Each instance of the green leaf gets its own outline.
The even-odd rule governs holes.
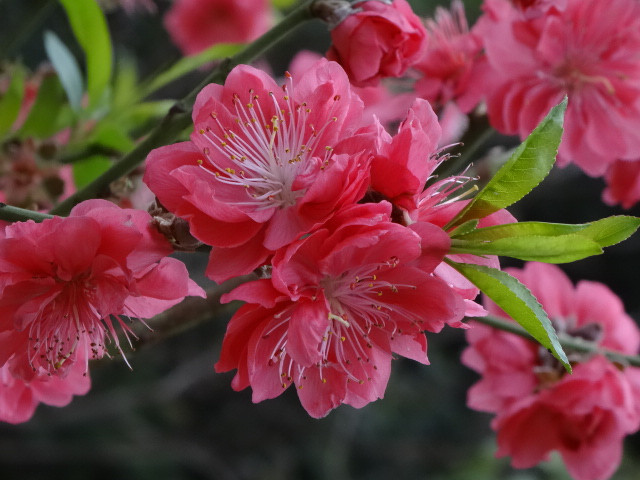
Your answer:
[[[160,88],[188,73],[212,61],[222,59],[234,55],[244,48],[244,44],[234,43],[221,43],[213,46],[197,54],[182,58],[167,70],[156,76],[147,86],[142,88],[142,98],[146,97]]]
[[[612,216],[587,224],[584,229],[579,232],[580,235],[587,236],[595,241],[602,247],[610,246],[618,243],[626,239],[634,233],[640,226],[640,218],[629,216]]]
[[[495,255],[506,256],[527,261],[535,261],[549,263],[566,263],[571,262],[602,253],[602,248],[594,240],[579,234],[571,234],[555,236],[540,236],[536,235],[501,238],[489,241],[479,241],[460,239],[452,239],[450,253],[462,253],[478,255]]]
[[[518,201],[526,195],[546,177],[553,166],[563,131],[562,127],[564,114],[567,104],[566,97],[560,104],[552,108],[550,112],[522,144],[515,151],[510,158],[488,183],[460,213],[445,226],[445,230],[473,219],[483,218]]]
[[[81,103],[84,90],[82,75],[80,69],[73,55],[60,39],[52,31],[45,31],[44,36],[44,44],[47,55],[57,73],[71,105],[77,112],[81,107]]]
[[[121,152],[126,152],[133,149],[135,147],[135,143],[129,137],[119,126],[111,123],[101,122],[96,128],[92,135],[88,138],[87,143],[100,145]]]
[[[450,237],[453,238],[466,235],[476,230],[479,220],[475,219],[476,220],[471,220],[460,225],[450,232]]]
[[[546,313],[537,300],[525,286],[513,277],[502,271],[479,265],[458,263],[448,260],[444,260],[464,276],[483,292],[518,323],[534,338],[554,355],[564,366],[567,371],[571,373],[571,366],[558,340],[557,335]]]
[[[25,90],[25,81],[26,73],[23,67],[16,65],[10,71],[11,80],[7,89],[0,100],[0,135],[7,133],[13,125],[19,114],[24,96]]]
[[[18,132],[21,138],[29,137],[42,138],[47,138],[56,133],[66,126],[63,121],[65,110],[70,111],[68,105],[66,105],[66,95],[60,82],[57,75],[52,74],[44,76],[38,89],[38,93],[35,101],[25,122]],[[73,120],[66,117],[66,121]]]
[[[95,0],[59,0],[67,14],[72,30],[84,52],[87,66],[87,87],[91,106],[95,105],[101,98],[110,80],[112,69],[112,47],[106,20],[102,11]]]
[[[108,158],[99,155],[95,155],[74,163],[73,166],[73,178],[77,189],[81,189],[87,185],[92,181],[111,167],[112,163]]]
[[[451,237],[471,241],[490,241],[505,238],[536,235],[539,236],[554,236],[565,235],[575,233],[585,229],[590,224],[568,224],[537,222],[517,222],[486,227],[476,229],[472,231],[458,233],[460,229],[464,224],[453,231]]]
[[[285,9],[290,7],[296,3],[296,0],[271,0],[271,2],[274,8],[281,9]]]
[[[452,239],[457,239],[469,242],[489,242],[507,238],[536,236],[553,237],[575,234],[590,239],[602,247],[607,247],[623,241],[635,232],[640,226],[640,218],[631,216],[614,216],[583,224],[568,224],[537,222],[522,222],[498,225],[471,230],[461,230],[468,222],[462,225],[451,232]]]

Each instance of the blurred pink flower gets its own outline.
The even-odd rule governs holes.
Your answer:
[[[252,386],[254,403],[278,396],[293,383],[303,406],[312,417],[321,417],[344,402],[358,408],[383,396],[389,376],[393,353],[427,364],[425,330],[439,332],[445,324],[459,322],[463,312],[461,299],[443,282],[430,274],[449,247],[449,238],[441,229],[434,227],[415,230],[390,222],[390,204],[384,202],[347,206],[323,226],[308,236],[277,252],[273,261],[272,279],[260,280],[243,285],[224,297],[222,301],[243,300],[249,302],[234,315],[228,326],[216,371],[238,370],[231,386],[237,390]]]
[[[0,421],[16,424],[28,421],[33,415],[39,403],[60,407],[65,406],[71,401],[73,395],[83,395],[87,393],[90,387],[90,380],[83,360],[77,362],[72,366],[64,377],[48,375],[44,370],[40,371],[40,375],[36,375],[27,380],[19,376],[13,376],[7,363],[0,368]],[[7,333],[0,333],[0,344],[2,344],[2,339]],[[79,352],[83,354],[85,350],[81,348]]]
[[[640,199],[640,158],[632,161],[627,161],[619,160],[611,164],[605,175],[605,180],[607,184],[607,188],[603,191],[603,200],[610,205],[620,204],[627,209],[635,205]]]
[[[351,89],[347,76],[338,64],[323,59],[312,66],[299,78],[288,77],[282,87],[260,70],[244,65],[236,67],[229,75],[224,86],[212,84],[200,91],[193,110],[195,129],[190,141],[156,149],[149,154],[144,181],[167,209],[189,222],[192,235],[213,248],[207,274],[216,281],[247,273],[264,263],[275,250],[288,244],[327,220],[341,206],[357,202],[365,194],[369,178],[369,154],[360,147],[351,151],[340,147],[340,141],[347,139],[360,123],[363,103]]]
[[[352,90],[360,97],[364,104],[364,108],[361,125],[369,125],[375,121],[374,116],[384,126],[403,120],[416,97],[415,93],[396,88],[397,86],[391,81],[383,82],[374,85],[362,87],[352,86]],[[289,71],[294,78],[302,75],[315,63],[322,57],[319,53],[303,50],[295,55],[290,64]]]
[[[185,55],[195,54],[217,43],[239,43],[252,41],[267,30],[271,21],[271,15],[268,0],[176,0],[171,8],[164,17],[165,26],[173,41]]]
[[[353,12],[331,30],[332,45],[327,53],[327,58],[338,61],[342,65],[354,85],[361,87],[377,84],[381,78],[402,76],[406,70],[418,61],[424,52],[427,44],[427,33],[421,20],[413,12],[406,0],[395,0],[390,4],[376,0],[355,3]]]
[[[490,425],[497,431],[498,456],[511,456],[515,468],[529,468],[548,458],[551,451],[558,450],[572,476],[577,480],[603,480],[609,478],[620,463],[623,437],[640,428],[640,371],[636,368],[615,364],[603,356],[567,351],[574,374],[566,374],[560,364],[542,347],[516,335],[482,325],[475,325],[466,333],[470,345],[463,353],[462,362],[481,374],[482,378],[469,391],[468,404],[471,408],[497,414]],[[554,323],[557,330],[564,334],[596,342],[603,348],[635,356],[640,345],[640,335],[634,321],[626,314],[618,297],[602,284],[582,280],[574,289],[570,281],[558,267],[544,264],[528,263],[523,270],[507,270],[532,291]],[[504,316],[503,312],[490,302],[486,307],[493,315]]]
[[[594,176],[603,175],[610,164],[618,159],[631,160],[637,158],[640,147],[640,3],[636,0],[568,0],[565,10],[550,8],[541,15],[526,20],[508,0],[486,0],[485,12],[474,29],[483,39],[487,56],[492,72],[475,80],[491,90],[488,99],[488,111],[491,124],[502,133],[527,136],[552,107],[568,96],[569,102],[564,124],[565,129],[559,152],[559,164],[574,162],[588,174]]]
[[[469,30],[463,4],[460,0],[453,0],[450,11],[441,7],[436,7],[435,18],[426,20],[426,27],[429,34],[429,44],[423,57],[413,67],[423,74],[414,84],[417,95],[428,100],[434,107],[441,108],[453,101],[463,113],[468,113],[477,105],[484,93],[484,85],[476,81],[479,69],[487,68],[482,53],[482,40]]]
[[[64,377],[73,364],[81,359],[86,370],[86,359],[102,357],[106,352],[105,342],[108,338],[120,349],[114,322],[127,334],[131,330],[120,316],[149,318],[180,302],[187,295],[205,296],[203,290],[190,280],[185,266],[180,261],[165,257],[173,251],[166,239],[149,226],[151,218],[146,212],[121,209],[104,200],[90,200],[77,205],[67,218],[55,217],[36,224],[32,221],[11,224],[4,229],[4,238],[0,239],[0,332],[5,332],[0,350],[0,365],[9,365],[13,375],[28,381],[43,372]]]

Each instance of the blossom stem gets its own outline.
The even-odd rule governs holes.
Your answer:
[[[11,206],[4,203],[0,203],[0,220],[3,220],[11,222],[33,220],[37,222],[40,222],[46,219],[53,218],[52,215],[42,213],[34,211]]]
[[[565,334],[558,334],[558,338],[561,345],[564,349],[587,353],[600,354],[605,356],[612,361],[624,365],[628,365],[640,367],[640,356],[631,356],[599,347],[597,343],[592,342],[579,338],[569,336]],[[474,317],[467,319],[479,322],[494,328],[518,335],[533,342],[538,342],[523,328],[515,323],[492,316]]]
[[[287,35],[304,22],[313,18],[309,8],[311,2],[307,2],[294,10],[277,25],[237,54],[221,62],[203,82],[182,99],[176,102],[158,126],[141,142],[130,152],[124,156],[110,168],[82,189],[79,190],[52,209],[50,213],[57,215],[67,215],[76,204],[84,200],[101,196],[108,190],[109,184],[130,173],[143,161],[152,149],[171,143],[182,132],[191,125],[191,111],[197,95],[204,86],[210,83],[223,83],[231,69],[237,65],[250,62]]]

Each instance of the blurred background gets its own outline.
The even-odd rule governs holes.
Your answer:
[[[466,391],[478,377],[458,362],[465,344],[463,331],[448,329],[429,337],[430,366],[425,367],[404,359],[395,360],[385,399],[358,410],[343,405],[321,421],[308,417],[291,388],[275,400],[252,405],[249,391],[235,392],[229,387],[233,374],[213,373],[228,318],[217,317],[186,331],[126,355],[134,368],[131,372],[119,357],[92,366],[92,391],[61,409],[41,405],[30,422],[15,426],[0,423],[0,476],[5,479],[222,479],[301,479],[556,480],[568,479],[558,458],[530,470],[511,470],[506,459],[495,460],[495,436],[489,427],[490,415],[469,410],[465,405]],[[606,206],[599,198],[605,183],[573,168],[555,169],[542,186],[509,210],[520,220],[578,223],[620,213],[640,215],[640,208],[627,211]],[[129,15],[115,8],[107,15],[116,59],[134,58],[141,79],[153,75],[181,57],[162,26],[162,15],[170,6],[169,0],[157,0],[158,12]],[[64,13],[55,3],[42,0],[0,0],[0,47],[15,39],[37,14],[45,16],[10,58],[19,59],[34,71],[45,58],[42,39],[44,29],[53,30],[69,46],[75,45]],[[640,241],[637,236],[606,251],[605,255],[562,266],[573,280],[588,279],[605,283],[621,297],[630,315],[640,320]],[[283,72],[293,55],[302,48],[325,52],[329,44],[326,28],[319,22],[308,24],[269,52],[266,59],[275,73]],[[640,435],[626,439],[624,461],[614,480],[635,480],[640,470]],[[207,72],[200,69],[156,93],[157,98],[178,98],[192,89]],[[416,12],[426,16],[435,10],[435,1],[413,0]],[[204,253],[184,257],[200,276],[206,260]],[[470,19],[478,15],[480,1],[467,1]],[[514,140],[495,137],[493,141],[497,146]]]

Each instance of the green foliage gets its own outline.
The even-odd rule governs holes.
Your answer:
[[[111,167],[112,163],[108,158],[98,155],[93,155],[86,158],[73,164],[73,179],[77,188],[82,188],[88,184]]]
[[[59,38],[52,31],[46,31],[44,35],[44,43],[47,54],[57,73],[71,105],[75,111],[80,110],[84,89],[82,75],[81,71],[74,56]]]
[[[526,222],[500,225],[471,230],[458,229],[452,233],[452,253],[467,253],[479,255],[502,255],[529,261],[537,261],[549,263],[566,263],[602,253],[602,248],[613,245],[627,238],[637,230],[640,225],[640,218],[627,216],[613,216],[590,223],[574,225],[537,222]]]
[[[221,43],[212,46],[200,53],[182,58],[171,67],[155,77],[149,82],[147,86],[142,88],[142,98],[188,73],[208,63],[234,55],[243,49],[245,45],[237,43]]]
[[[31,137],[38,138],[47,138],[58,132],[70,123],[71,119],[69,115],[70,111],[66,101],[66,96],[60,81],[56,75],[50,74],[44,76],[39,86],[36,99],[24,124],[18,132],[21,138]]]
[[[567,99],[555,106],[523,143],[516,150],[505,164],[487,184],[459,214],[445,226],[447,230],[470,220],[483,218],[520,200],[542,181],[546,177],[553,166],[563,131],[562,126],[567,104]]]
[[[503,271],[479,265],[458,263],[448,260],[444,260],[468,279],[525,329],[528,333],[547,349],[564,365],[566,370],[571,372],[571,366],[559,342],[555,331],[546,313],[536,299],[527,288],[516,279]]]
[[[11,128],[18,116],[24,96],[24,88],[26,74],[24,69],[21,65],[16,65],[11,68],[9,73],[11,78],[8,88],[0,100],[0,135],[7,133]]]
[[[101,99],[110,80],[112,71],[112,47],[106,20],[102,11],[95,0],[59,0],[67,14],[72,30],[85,54],[87,73],[87,88],[91,107],[95,106]]]

